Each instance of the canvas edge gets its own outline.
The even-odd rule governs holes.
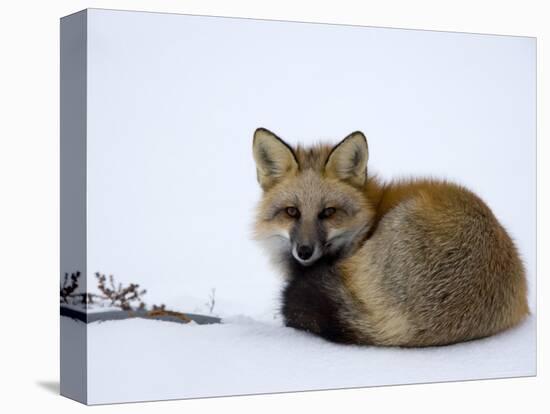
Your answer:
[[[60,19],[60,284],[63,284],[64,275],[79,271],[81,275],[78,288],[82,294],[86,292],[86,146],[87,111],[87,10],[83,10]],[[60,315],[60,394],[71,399],[86,404],[88,396],[87,383],[87,328],[85,323],[74,324],[68,323]]]

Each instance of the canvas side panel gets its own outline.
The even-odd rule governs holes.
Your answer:
[[[60,302],[62,307],[85,311],[82,294],[86,292],[86,164],[87,56],[87,11],[84,10],[61,19],[60,42],[60,179],[60,253],[61,285]],[[61,315],[60,332],[60,390],[62,395],[83,403],[87,402],[87,332],[86,323]],[[66,295],[70,291],[70,296]]]

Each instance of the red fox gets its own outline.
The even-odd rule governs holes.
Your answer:
[[[321,144],[308,148],[291,146],[268,130],[260,128],[254,132],[253,149],[258,181],[263,191],[255,222],[255,238],[267,247],[272,259],[282,271],[285,278],[281,310],[286,326],[308,331],[334,342],[409,347],[444,345],[488,336],[516,325],[529,314],[525,270],[514,243],[488,207],[479,197],[460,185],[429,179],[414,179],[383,183],[367,171],[368,145],[363,133],[355,131],[335,146]]]

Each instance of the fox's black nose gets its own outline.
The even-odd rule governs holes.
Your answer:
[[[302,245],[297,247],[297,253],[300,259],[305,260],[309,259],[312,255],[314,250],[312,246],[306,245]]]

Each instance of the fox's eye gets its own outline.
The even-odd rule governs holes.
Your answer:
[[[287,207],[286,210],[287,215],[293,218],[297,218],[301,215],[300,214],[299,210],[295,207]]]
[[[319,214],[319,218],[323,219],[331,217],[336,211],[336,209],[331,207],[330,208],[326,208],[320,212],[322,213]]]

